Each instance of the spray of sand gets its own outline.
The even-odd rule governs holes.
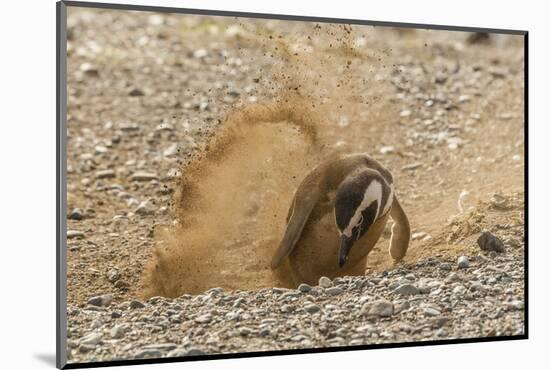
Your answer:
[[[248,40],[272,54],[276,58],[267,87],[273,94],[263,102],[236,107],[223,119],[221,128],[200,153],[183,168],[173,208],[176,225],[157,231],[157,241],[153,256],[146,266],[143,277],[145,297],[156,296],[174,297],[186,293],[199,293],[213,287],[222,287],[230,290],[289,285],[283,270],[274,272],[269,269],[269,262],[284,231],[288,209],[294,192],[304,175],[324,158],[338,151],[356,151],[365,149],[357,145],[360,135],[345,128],[352,122],[361,122],[361,113],[376,101],[376,94],[372,94],[374,82],[369,76],[367,63],[375,63],[364,51],[360,52],[353,44],[361,36],[347,25],[315,25],[299,38],[286,35],[272,36]]]

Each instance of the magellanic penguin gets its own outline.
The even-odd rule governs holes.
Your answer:
[[[401,260],[407,252],[410,239],[410,227],[408,219],[397,199],[395,194],[392,174],[377,161],[365,154],[351,154],[342,156],[319,165],[308,174],[296,190],[287,218],[287,226],[282,240],[271,262],[271,269],[278,269],[283,263],[290,268],[290,278],[295,286],[303,282],[316,285],[321,276],[333,277],[349,275],[365,275],[367,256],[378,240],[389,217],[394,221],[389,251],[392,258],[397,261]]]

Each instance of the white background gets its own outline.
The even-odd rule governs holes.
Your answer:
[[[11,0],[2,3],[1,19],[0,90],[0,275],[0,336],[1,340],[0,365],[3,369],[19,368],[30,369],[53,368],[55,348],[55,99],[55,0]],[[550,293],[548,277],[549,249],[546,234],[547,226],[549,151],[547,142],[550,123],[549,81],[550,19],[543,1],[432,1],[408,0],[364,1],[230,0],[178,0],[126,0],[127,3],[152,5],[360,19],[530,30],[529,72],[530,116],[529,128],[530,184],[529,188],[530,286],[530,339],[526,341],[453,345],[310,355],[301,355],[157,365],[135,366],[131,369],[245,369],[293,367],[323,369],[348,368],[374,369],[387,368],[424,369],[513,369],[546,367],[538,363],[548,363]]]

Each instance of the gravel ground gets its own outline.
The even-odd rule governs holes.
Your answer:
[[[457,260],[447,260],[434,257],[387,271],[361,277],[321,278],[319,286],[302,285],[297,289],[268,288],[257,291],[243,291],[225,292],[220,288],[214,288],[201,295],[185,295],[175,299],[154,297],[145,302],[135,300],[107,306],[89,305],[82,309],[71,304],[68,308],[69,326],[68,345],[71,363],[123,359],[149,358],[289,349],[363,345],[381,343],[397,343],[433,340],[506,336],[520,335],[524,333],[524,281],[522,248],[502,254],[492,253],[461,257]]]

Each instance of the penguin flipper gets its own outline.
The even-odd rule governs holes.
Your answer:
[[[318,202],[319,194],[318,188],[314,190],[309,192],[300,192],[301,196],[297,193],[294,198],[287,220],[287,227],[283,238],[271,262],[271,269],[275,269],[282,263],[283,259],[291,253],[299,239],[312,211]]]
[[[391,230],[392,233],[390,241],[390,254],[393,259],[397,261],[401,260],[406,254],[409,244],[411,236],[411,231],[408,218],[396,197],[395,196],[391,208],[390,215],[394,223]]]

